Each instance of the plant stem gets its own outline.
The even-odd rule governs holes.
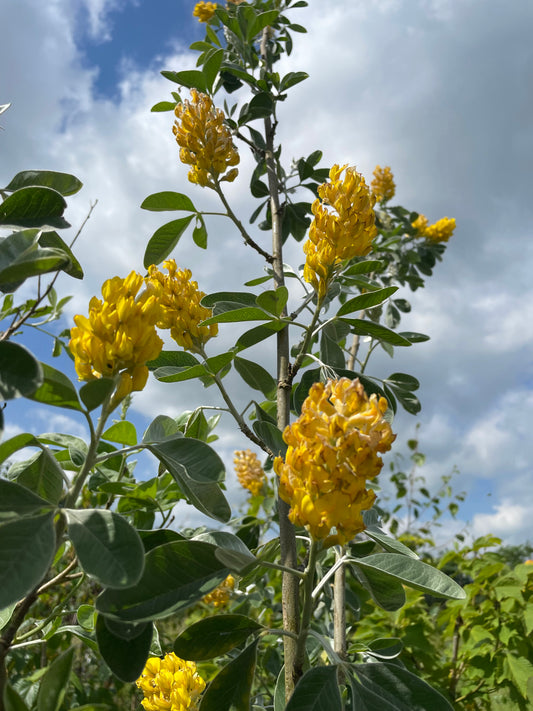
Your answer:
[[[270,116],[264,118],[265,140],[265,162],[269,188],[272,225],[272,262],[274,289],[284,285],[281,219],[281,211],[279,197],[279,185],[274,146],[275,124]],[[289,331],[287,326],[277,333],[277,426],[282,432],[290,422],[290,366]],[[292,573],[282,573],[282,595],[283,625],[284,629],[295,634],[299,633],[299,578]],[[288,520],[289,507],[278,495],[278,508],[280,532],[280,561],[283,566],[293,569],[297,568],[297,552],[294,525]],[[297,643],[292,637],[284,636],[285,689],[285,699],[288,701],[302,672],[297,663],[296,649]],[[268,49],[268,28],[264,28],[261,42],[261,54],[265,72],[270,72],[272,64]],[[287,312],[285,307],[281,315],[286,318]]]
[[[301,674],[305,665],[306,653],[306,643],[312,614],[314,605],[313,592],[317,558],[319,547],[319,543],[313,540],[310,547],[308,563],[306,568],[303,589],[304,598],[301,619],[301,623],[298,638],[296,652],[296,665]]]

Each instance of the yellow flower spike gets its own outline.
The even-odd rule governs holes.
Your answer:
[[[203,597],[203,602],[207,604],[211,604],[216,608],[221,608],[226,606],[230,599],[231,593],[234,589],[235,585],[235,581],[231,573],[223,582],[212,591]]]
[[[164,275],[154,264],[149,267],[146,282],[149,287],[154,293],[154,298],[158,304],[159,312],[157,322],[157,326],[163,329],[170,329],[171,336],[181,347],[192,352],[201,353],[207,341],[218,334],[218,325],[200,326],[198,325],[212,315],[211,309],[201,306],[200,301],[206,294],[199,290],[197,282],[191,280],[191,271],[187,269],[178,270],[175,261],[171,259],[164,262],[163,266],[169,273]]]
[[[320,299],[324,297],[337,268],[345,260],[368,254],[373,240],[377,233],[374,210],[375,196],[371,194],[362,175],[352,167],[334,165],[329,172],[330,182],[322,184],[318,189],[319,198],[312,205],[313,220],[310,227],[309,236],[303,247],[306,258],[304,269],[304,279],[313,286]]]
[[[149,373],[145,363],[157,357],[164,343],[157,334],[155,327],[159,312],[157,301],[148,289],[139,293],[144,283],[143,276],[132,271],[125,279],[114,277],[103,283],[102,290],[103,301],[94,296],[89,302],[89,316],[77,315],[73,318],[76,326],[71,329],[70,349],[74,359],[76,371],[80,379],[88,381],[98,378],[120,376],[113,400],[115,404],[135,390],[143,390]]]
[[[178,104],[175,109],[176,120],[173,127],[173,132],[180,149],[180,161],[192,167],[187,176],[189,180],[204,187],[214,187],[214,181],[219,179],[231,182],[237,177],[238,171],[234,166],[238,165],[240,160],[238,152],[232,140],[231,133],[224,123],[225,116],[222,110],[215,108],[209,96],[191,88],[191,100],[186,100]]]
[[[265,478],[265,473],[256,455],[249,450],[243,451],[235,451],[234,458],[235,471],[238,479],[242,487],[250,491],[255,497],[261,492]]]
[[[378,164],[373,173],[374,177],[371,183],[371,189],[376,198],[376,201],[381,203],[389,200],[394,197],[396,188],[391,169],[388,165],[382,169]]]
[[[141,703],[145,711],[196,711],[198,707],[198,700],[206,685],[198,673],[195,662],[182,660],[173,653],[169,653],[162,659],[154,657],[148,659],[144,669],[136,684],[142,691],[145,697]]]
[[[213,16],[216,10],[217,4],[212,2],[198,2],[195,7],[193,11],[193,16],[198,18],[198,21],[204,23],[208,22]]]
[[[387,409],[386,399],[375,395],[367,396],[360,380],[342,379],[313,384],[303,405],[300,417],[285,429],[283,437],[288,446],[285,458],[277,457],[274,461],[274,469],[279,478],[279,495],[290,507],[289,518],[293,523],[306,527],[314,540],[322,540],[327,545],[346,543],[364,529],[362,512],[371,508],[375,499],[374,492],[366,489],[366,480],[376,478],[384,464],[378,454],[389,450],[395,437],[384,415]]]
[[[422,214],[412,223],[412,227],[417,231],[419,236],[424,237],[429,240],[437,243],[442,242],[447,242],[453,234],[456,226],[456,219],[446,217],[442,218],[432,225],[428,225],[428,219]]]

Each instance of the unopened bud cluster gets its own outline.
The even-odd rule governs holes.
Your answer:
[[[202,1],[197,3],[193,11],[193,16],[198,18],[198,21],[205,23],[209,21],[213,16],[216,10],[217,4],[212,2],[204,2]]]
[[[429,240],[437,243],[442,242],[447,242],[453,234],[456,227],[456,220],[453,218],[443,217],[435,223],[431,225],[428,224],[428,220],[424,215],[420,214],[416,220],[412,223],[412,227],[417,231],[419,235]]]
[[[228,575],[224,581],[212,591],[203,597],[203,603],[211,604],[216,608],[224,608],[228,603],[235,586],[235,581],[232,575]]]

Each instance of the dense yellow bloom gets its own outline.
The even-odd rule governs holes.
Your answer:
[[[390,200],[395,194],[395,185],[391,168],[388,166],[382,169],[378,164],[373,172],[374,178],[371,183],[371,188],[372,192],[376,197],[376,202],[382,202]]]
[[[168,274],[164,274],[154,264],[149,267],[146,281],[157,295],[159,308],[157,326],[163,329],[170,329],[171,337],[184,349],[194,352],[201,353],[206,342],[218,334],[218,325],[198,326],[201,322],[212,315],[212,310],[199,304],[205,293],[199,290],[197,282],[191,280],[192,272],[188,269],[178,270],[175,261],[171,259],[164,262],[163,267],[167,269]]]
[[[379,454],[388,451],[395,438],[389,423],[383,418],[388,404],[384,397],[367,396],[360,380],[342,379],[313,384],[303,405],[300,417],[285,429],[283,437],[288,446],[285,458],[277,457],[274,461],[274,468],[279,477],[279,493],[282,499],[291,506],[289,517],[293,523],[306,527],[314,540],[326,540],[326,545],[344,544],[364,529],[362,512],[371,508],[375,499],[374,492],[365,488],[366,481],[377,476],[383,464]]]
[[[145,697],[141,703],[145,711],[196,711],[198,698],[205,688],[205,681],[198,675],[195,662],[182,660],[173,653],[165,655],[163,659],[156,657],[149,658],[140,678],[136,682],[137,686],[143,691]]]
[[[198,18],[199,22],[208,22],[213,16],[215,12],[217,4],[212,2],[198,2],[195,7],[193,12],[193,16]]]
[[[456,219],[446,217],[442,218],[432,225],[428,225],[428,219],[422,214],[412,223],[412,227],[418,231],[419,235],[425,237],[429,240],[435,242],[447,242],[453,234],[456,226]]]
[[[322,185],[318,188],[319,199],[315,200],[312,206],[314,218],[310,226],[309,237],[304,246],[306,261],[304,268],[304,278],[317,291],[319,298],[323,298],[338,265],[344,260],[365,255],[370,251],[373,238],[377,233],[374,211],[375,196],[371,194],[362,175],[352,167],[334,165],[329,172],[330,182]]]
[[[229,601],[232,592],[235,586],[235,581],[232,575],[230,573],[224,581],[211,592],[203,597],[203,603],[212,604],[215,608],[225,607]]]
[[[262,466],[257,457],[257,455],[249,450],[237,451],[234,454],[234,460],[235,470],[238,479],[242,487],[249,490],[256,497],[261,491],[265,477],[265,473]]]
[[[75,367],[80,379],[89,381],[101,377],[113,377],[120,374],[120,380],[115,396],[115,401],[121,400],[133,391],[143,390],[149,373],[145,363],[159,356],[163,343],[155,329],[159,308],[154,290],[149,287],[139,294],[144,281],[140,274],[132,272],[124,279],[115,277],[104,282],[102,289],[103,301],[94,296],[89,302],[89,316],[78,315],[74,317],[75,327],[71,329],[70,349],[75,361]]]
[[[240,159],[229,130],[224,124],[224,112],[215,108],[211,99],[208,95],[199,92],[195,89],[191,89],[191,101],[186,100],[178,104],[175,109],[176,120],[173,127],[173,132],[180,147],[180,161],[192,167],[188,174],[189,180],[202,186],[214,187],[214,180],[221,179],[232,182],[238,173],[237,167],[226,172],[228,168],[238,165]]]

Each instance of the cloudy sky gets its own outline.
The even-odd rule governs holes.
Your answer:
[[[382,378],[395,371],[409,372],[421,380],[420,448],[427,454],[426,477],[434,483],[457,467],[456,488],[469,494],[459,516],[475,535],[493,532],[512,544],[533,539],[529,515],[533,505],[533,438],[528,435],[533,418],[533,284],[532,280],[533,54],[530,33],[533,22],[533,5],[525,0],[341,0],[327,3],[311,0],[308,10],[294,10],[294,21],[307,26],[308,35],[295,35],[295,51],[280,71],[308,71],[310,79],[294,88],[280,113],[279,135],[287,162],[321,148],[325,167],[337,162],[354,164],[370,179],[375,164],[390,165],[396,178],[398,203],[436,219],[455,216],[458,226],[443,261],[424,290],[406,295],[414,306],[401,327],[430,334],[432,341],[397,351],[393,362],[384,354],[372,361],[369,372]],[[162,190],[186,191],[205,211],[219,208],[209,192],[188,184],[171,135],[172,114],[150,114],[150,107],[175,89],[159,72],[192,68],[196,59],[187,46],[204,32],[191,14],[195,2],[172,0],[7,0],[0,4],[0,24],[5,30],[0,47],[0,103],[13,103],[0,121],[1,178],[5,185],[17,171],[34,168],[73,172],[85,185],[69,202],[67,218],[77,230],[94,201],[99,201],[75,249],[87,275],[83,283],[62,280],[60,292],[75,294],[67,316],[86,311],[88,301],[106,278],[142,269],[143,247],[167,215],[142,211],[138,206],[147,195]],[[210,249],[204,253],[185,236],[174,254],[180,265],[190,267],[204,292],[240,287],[245,280],[262,274],[262,265],[219,217],[208,219]],[[134,402],[139,427],[159,413],[172,414],[216,401],[216,394],[201,387],[153,384]],[[21,430],[80,432],[81,424],[59,412],[15,402],[6,409],[7,437]],[[416,418],[404,414],[395,419],[399,452],[414,433]],[[252,209],[242,181],[227,190],[236,209],[245,219]],[[248,446],[226,423],[219,449],[229,463],[231,450]],[[286,257],[296,268],[303,259],[297,245]],[[242,148],[242,174],[246,175],[252,164]],[[228,331],[217,346],[232,345]]]

